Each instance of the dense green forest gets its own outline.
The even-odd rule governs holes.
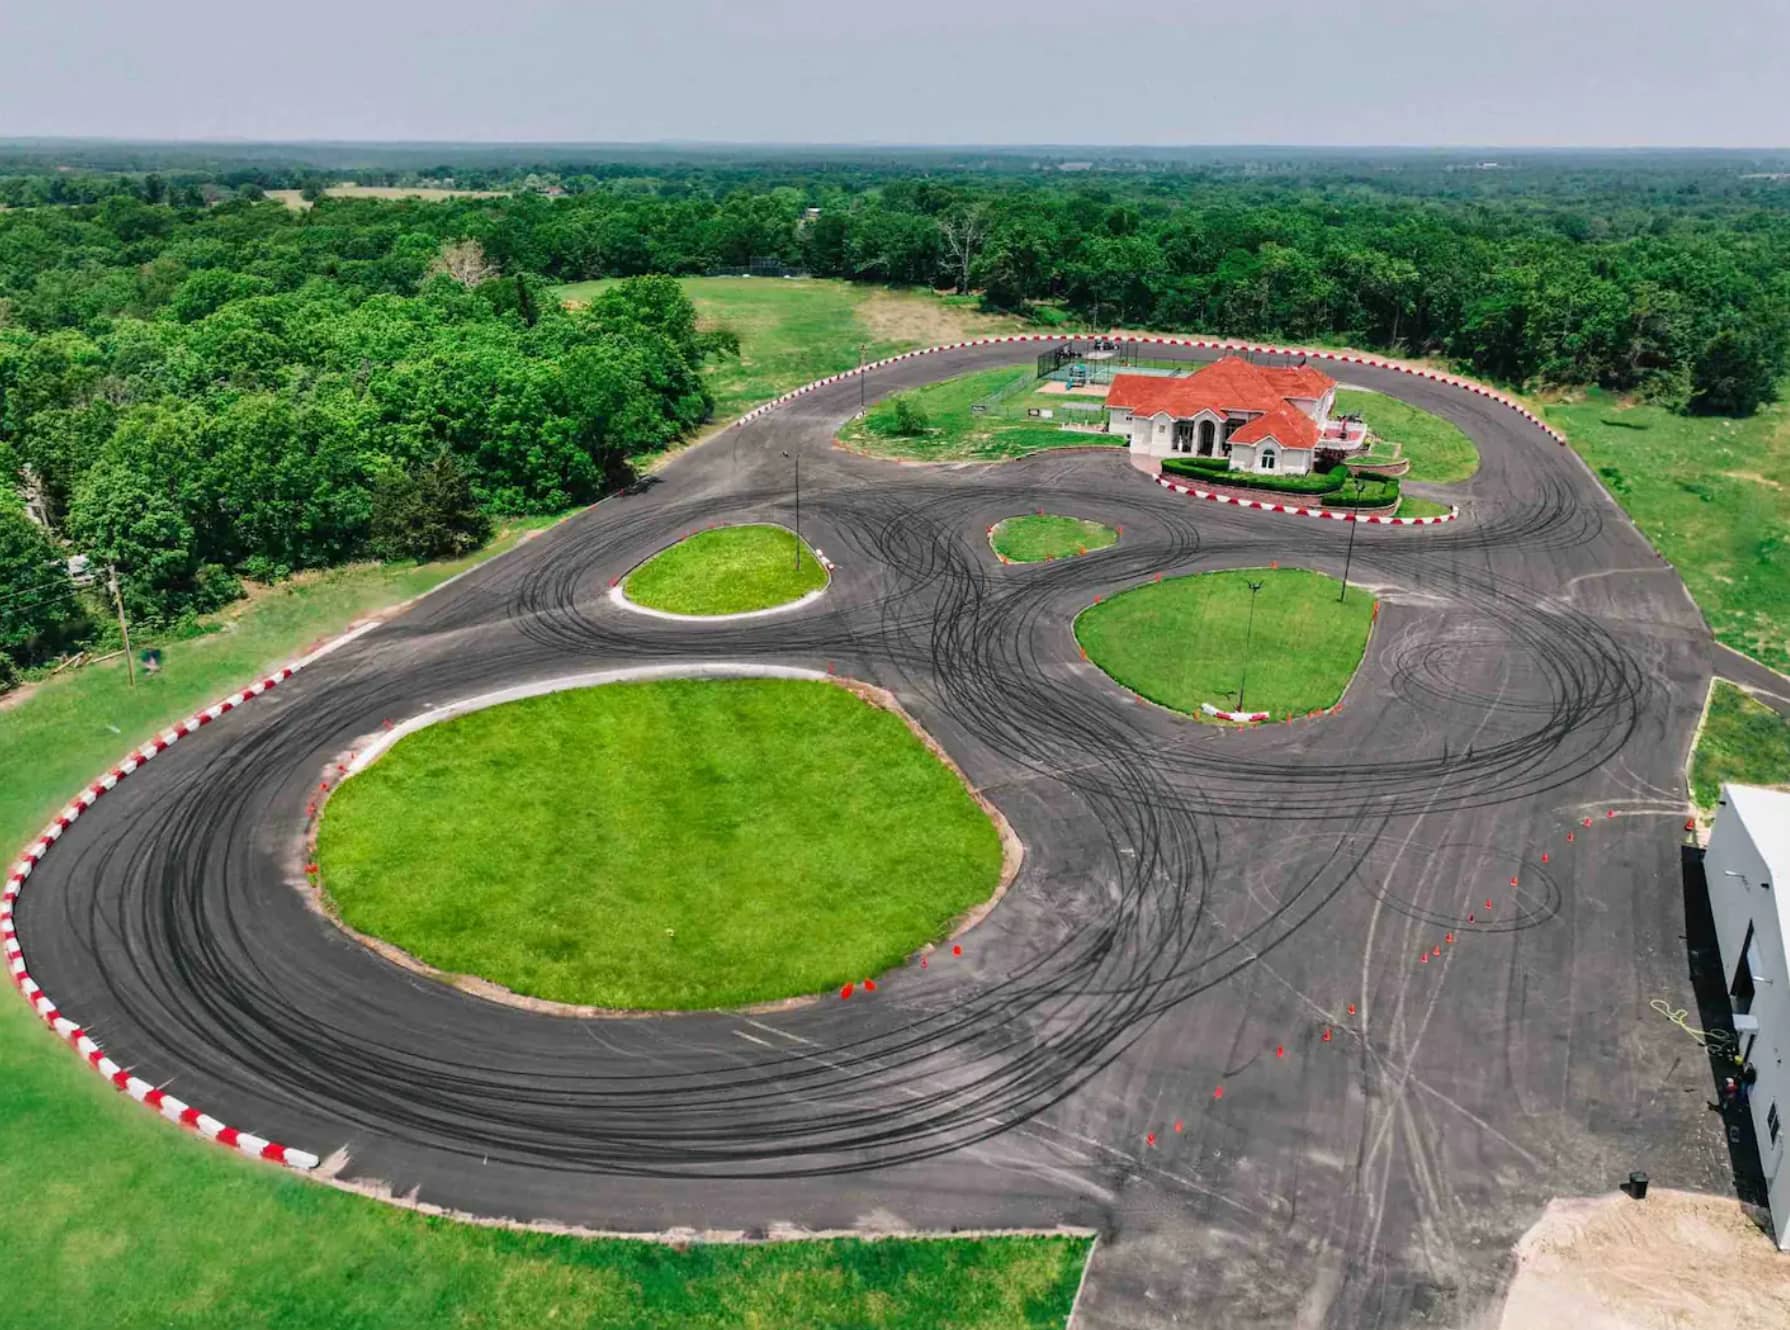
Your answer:
[[[19,502],[0,501],[0,660],[35,666],[105,631],[60,566],[70,552],[117,568],[132,615],[164,624],[227,602],[244,576],[263,580],[356,557],[445,554],[481,538],[489,514],[554,512],[627,480],[627,458],[684,437],[711,414],[700,365],[731,350],[725,332],[702,333],[671,275],[754,268],[978,291],[985,304],[1050,325],[1131,326],[1354,344],[1440,357],[1508,384],[1600,385],[1681,411],[1744,415],[1771,399],[1790,359],[1790,186],[1735,154],[1541,159],[1506,168],[1442,155],[1066,159],[1061,155],[884,159],[822,153],[780,163],[698,153],[655,161],[630,153],[595,161],[401,158],[350,167],[317,157],[223,159],[145,150],[14,149],[0,153],[0,465]],[[507,189],[506,197],[420,202],[321,197],[323,184],[343,180]],[[575,312],[545,296],[544,284],[610,276],[631,277]],[[261,196],[269,188],[302,188],[316,205],[302,210]]]

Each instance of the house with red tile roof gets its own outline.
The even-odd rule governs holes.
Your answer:
[[[1227,356],[1187,376],[1170,377],[1132,373],[1115,374],[1106,400],[1109,432],[1126,436],[1133,462],[1146,470],[1159,470],[1161,459],[1175,455],[1227,459],[1232,470],[1302,474],[1312,471],[1319,447],[1347,452],[1362,447],[1362,432],[1329,420],[1337,386],[1334,379],[1309,365],[1262,367],[1235,356]]]

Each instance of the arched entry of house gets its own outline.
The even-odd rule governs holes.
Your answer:
[[[1214,451],[1216,428],[1215,422],[1208,418],[1199,422],[1198,437],[1198,455],[1204,457],[1211,457]]]
[[[1261,470],[1275,470],[1277,465],[1277,455],[1273,445],[1263,446],[1258,455],[1258,465]]]

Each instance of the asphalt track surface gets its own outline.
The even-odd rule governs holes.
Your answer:
[[[1348,526],[1204,503],[1153,486],[1119,454],[1051,453],[1003,465],[911,467],[850,456],[830,443],[860,391],[850,381],[808,395],[675,460],[639,492],[611,499],[456,583],[170,751],[91,810],[42,864],[19,908],[32,974],[124,1064],[230,1123],[324,1155],[345,1150],[342,1175],[465,1211],[618,1230],[1091,1225],[1102,1233],[1080,1325],[1465,1325],[1498,1302],[1513,1242],[1550,1196],[1605,1192],[1636,1166],[1664,1185],[1727,1188],[1725,1145],[1703,1109],[1708,1064],[1647,1002],[1689,1007],[1679,873],[1682,769],[1716,648],[1682,587],[1569,452],[1493,401],[1389,371],[1350,367],[1342,376],[1454,419],[1482,450],[1463,521],[1435,528],[1358,528],[1351,577],[1383,605],[1364,664],[1337,715],[1229,733],[1139,703],[1078,656],[1069,623],[1093,599],[1165,574],[1269,564],[1341,571]],[[875,993],[764,1015],[572,1021],[494,1005],[391,967],[316,917],[297,893],[306,805],[327,767],[390,720],[517,682],[610,668],[702,660],[826,667],[891,689],[1008,817],[1028,850],[1017,884],[953,956],[882,975]],[[609,581],[669,542],[712,522],[794,520],[788,450],[802,455],[801,529],[839,565],[826,598],[798,614],[708,626],[652,621],[608,602]],[[984,539],[994,521],[1042,507],[1123,527],[1118,545],[1066,563],[1003,568]],[[994,364],[1029,362],[1036,348],[997,345],[936,354],[876,371],[872,395]],[[578,799],[576,771],[541,798]]]

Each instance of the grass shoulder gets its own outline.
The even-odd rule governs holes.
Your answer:
[[[623,594],[636,604],[670,613],[707,616],[759,611],[791,603],[827,585],[827,573],[806,543],[786,528],[767,524],[723,526],[699,532],[659,552],[628,575],[623,584]]]
[[[620,684],[530,698],[464,716],[412,734],[334,794],[323,820],[317,851],[325,888],[350,927],[394,944],[442,972],[480,976],[521,995],[604,1008],[684,1010],[739,1006],[825,991],[895,966],[997,890],[1004,862],[1000,835],[959,777],[935,757],[901,718],[827,682],[735,678]],[[578,800],[542,800],[538,791],[561,784],[576,771]],[[490,845],[506,844],[503,864],[493,868]]]
[[[1711,686],[1707,709],[1691,763],[1690,782],[1694,804],[1707,815],[1715,809],[1723,782],[1761,786],[1790,787],[1790,720],[1726,680],[1716,679]]]
[[[1401,495],[1396,515],[1404,517],[1429,517],[1446,516],[1454,509],[1452,505],[1416,496]]]
[[[1038,391],[1031,366],[1013,366],[967,373],[876,402],[861,418],[849,422],[840,432],[841,441],[854,449],[879,456],[926,461],[1001,460],[1052,448],[1120,445],[1115,436],[1061,428],[1066,421],[1100,425],[1104,414],[1097,409],[1077,410],[1078,406],[1098,407],[1099,400]]]
[[[1075,621],[1075,635],[1091,661],[1122,685],[1161,705],[1195,716],[1207,702],[1222,709],[1260,710],[1277,719],[1328,708],[1341,698],[1362,659],[1373,620],[1373,597],[1357,588],[1340,602],[1341,583],[1325,575],[1302,569],[1252,569],[1181,576],[1127,590],[1082,612]]]
[[[1790,671],[1790,471],[1790,400],[1780,400],[1746,419],[1677,415],[1661,407],[1629,404],[1608,393],[1591,389],[1572,401],[1546,404],[1539,411],[1550,424],[1566,433],[1569,442],[1655,547],[1674,564],[1718,640],[1780,671]],[[1790,381],[1782,396],[1790,399]]]
[[[1118,533],[1112,528],[1090,520],[1054,514],[1034,514],[1008,518],[997,524],[990,533],[991,545],[1002,558],[1015,563],[1034,563],[1075,556],[1110,546],[1118,540]]]

